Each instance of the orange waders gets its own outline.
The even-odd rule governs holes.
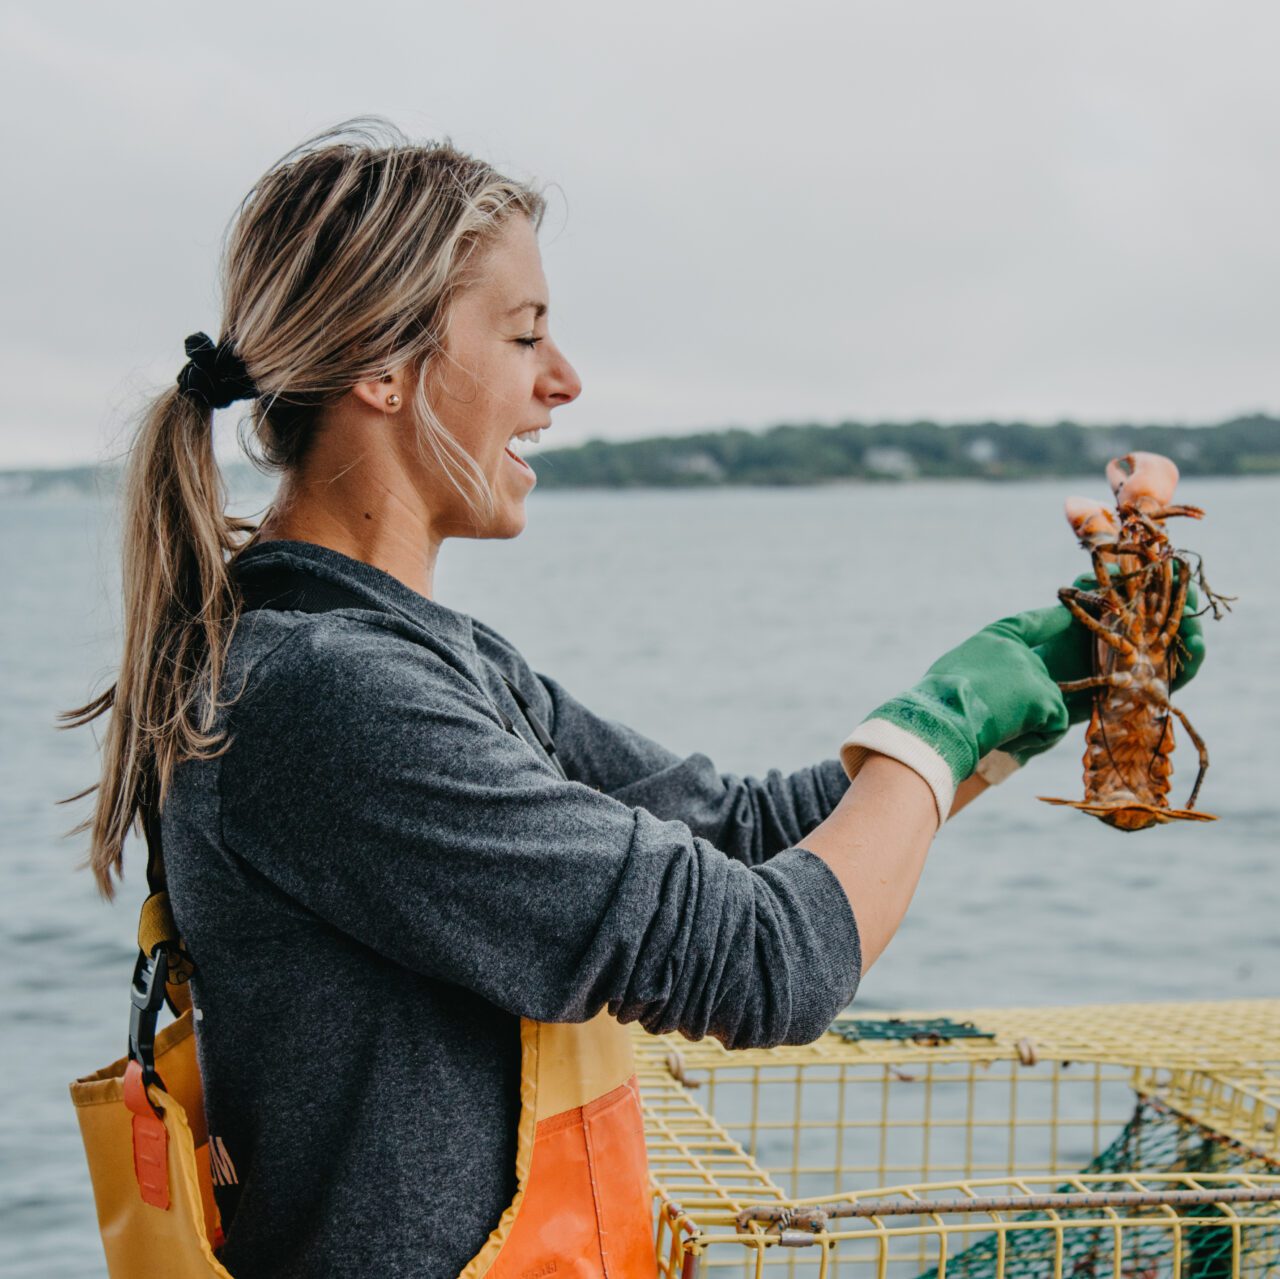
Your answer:
[[[521,1020],[521,1108],[516,1159],[517,1191],[488,1240],[463,1270],[460,1279],[531,1279],[554,1274],[559,1279],[654,1279],[656,1264],[643,1124],[628,1032],[604,1011],[586,1024],[552,1024]],[[211,1185],[226,1173],[222,1151],[209,1147],[189,1000],[184,984],[169,984],[168,992],[186,1010],[173,1025],[154,1031],[173,955],[181,962],[165,893],[149,896],[139,926],[144,955],[135,974],[129,1057],[71,1085],[88,1159],[110,1279],[231,1279],[214,1254],[223,1239]]]

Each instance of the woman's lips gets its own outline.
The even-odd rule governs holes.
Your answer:
[[[504,454],[509,458],[526,471],[533,475],[532,469],[526,461],[518,455],[508,446],[504,450]]]

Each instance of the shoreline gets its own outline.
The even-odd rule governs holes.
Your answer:
[[[921,487],[946,487],[964,484],[992,488],[1006,488],[1057,481],[1097,481],[1097,465],[1075,471],[1026,473],[1014,475],[918,475],[834,476],[824,479],[749,481],[743,480],[661,483],[640,482],[556,484],[540,473],[537,492],[560,494],[609,494],[791,492],[812,489],[875,489]],[[122,476],[118,468],[33,468],[0,472],[0,503],[33,499],[52,500],[113,497]],[[270,494],[275,486],[270,479],[251,471],[246,475],[234,466],[223,469],[232,502]],[[1280,480],[1280,468],[1274,470],[1194,472],[1183,477],[1188,484],[1203,480],[1243,482]]]

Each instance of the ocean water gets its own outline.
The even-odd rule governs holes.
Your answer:
[[[492,624],[594,709],[637,727],[679,752],[705,751],[727,772],[796,767],[830,754],[869,708],[914,680],[935,656],[997,616],[1043,603],[1087,566],[1060,514],[1069,491],[1106,492],[1091,484],[841,486],[817,489],[534,494],[528,531],[512,543],[450,543],[441,558],[437,597]],[[1207,623],[1210,655],[1200,676],[1178,699],[1209,744],[1213,763],[1200,803],[1222,820],[1123,835],[1077,813],[1037,803],[1037,794],[1079,795],[1081,731],[943,829],[904,927],[859,992],[858,1005],[871,1009],[1275,996],[1280,990],[1280,579],[1274,561],[1280,481],[1188,481],[1181,496],[1208,509],[1206,522],[1178,530],[1183,544],[1203,553],[1214,587],[1240,598],[1227,620]],[[65,1085],[122,1054],[143,858],[133,847],[117,904],[102,904],[80,862],[84,842],[63,834],[86,810],[56,802],[94,781],[95,745],[91,731],[55,732],[56,711],[80,703],[109,680],[117,642],[114,516],[109,499],[54,497],[0,501],[0,577],[5,598],[0,645],[0,1032],[5,1082],[0,1103],[0,1276],[64,1279],[104,1274],[83,1153]],[[1182,744],[1174,795],[1190,786],[1192,755]]]

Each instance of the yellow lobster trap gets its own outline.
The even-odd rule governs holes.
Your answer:
[[[1234,1001],[842,1017],[820,1041],[807,1047],[727,1052],[716,1042],[636,1035],[645,1110],[660,1274],[666,1279],[711,1279],[710,1272],[810,1279],[1280,1279],[1280,1001]]]

